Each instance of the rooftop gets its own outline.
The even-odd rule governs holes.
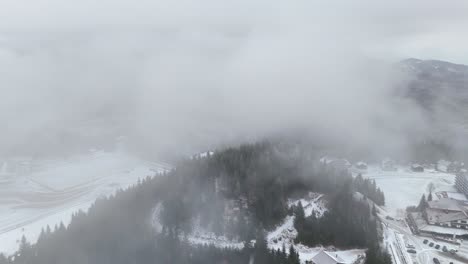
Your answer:
[[[320,252],[315,255],[312,259],[312,261],[316,264],[344,264],[345,262],[344,260],[340,258],[337,254],[335,254],[332,252],[327,252],[323,250],[320,251]]]
[[[459,201],[454,199],[446,198],[441,198],[441,199],[430,201],[428,203],[428,207],[432,209],[444,210],[455,211],[465,211],[465,208],[463,208],[463,204]]]
[[[453,221],[462,220],[467,220],[468,218],[468,217],[465,213],[461,211],[455,212],[450,212],[444,213],[446,212],[441,212],[441,210],[436,210],[428,208],[426,211],[429,222],[442,223]]]

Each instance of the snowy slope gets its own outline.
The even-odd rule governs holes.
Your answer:
[[[24,234],[29,241],[35,242],[42,228],[48,225],[52,227],[63,221],[66,225],[70,220],[71,214],[78,210],[87,210],[92,203],[100,196],[113,194],[118,188],[125,188],[136,183],[138,179],[148,176],[153,176],[167,169],[167,165],[145,161],[120,151],[110,152],[93,151],[87,154],[64,159],[52,160],[38,160],[23,158],[10,159],[1,161],[0,178],[0,252],[9,254],[18,249],[18,242]]]
[[[427,169],[423,172],[413,172],[406,167],[398,167],[398,171],[383,171],[377,166],[369,166],[368,170],[361,175],[364,177],[374,179],[378,187],[384,192],[386,205],[384,208],[392,217],[403,218],[406,206],[415,205],[419,203],[420,199],[423,194],[427,195],[429,193],[428,186],[432,183],[435,188],[434,192],[446,191],[449,192],[456,192],[454,185],[455,175],[447,173]]]

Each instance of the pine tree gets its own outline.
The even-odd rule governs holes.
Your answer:
[[[418,206],[418,210],[422,211],[426,209],[427,207],[427,203],[425,195],[423,194],[421,198]]]
[[[295,206],[295,214],[294,225],[297,230],[302,230],[304,226],[305,220],[305,214],[303,206],[300,200],[297,206]]]
[[[372,213],[373,216],[377,216],[377,212],[378,214],[375,204],[373,204]]]

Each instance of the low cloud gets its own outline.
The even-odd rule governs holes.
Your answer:
[[[230,2],[205,0],[200,1],[88,1],[73,2],[36,0],[1,3],[0,66],[0,121],[4,126],[0,143],[3,154],[41,155],[59,150],[70,150],[112,144],[123,135],[128,145],[144,152],[156,150],[177,150],[184,153],[213,147],[222,143],[259,138],[290,129],[303,129],[335,139],[365,145],[386,142],[388,147],[400,148],[411,133],[419,133],[427,126],[417,109],[410,102],[393,97],[393,88],[404,80],[392,70],[393,63],[408,52],[399,41],[407,41],[412,36],[438,35],[443,25],[466,23],[467,4],[459,2],[449,7],[437,1],[424,1],[425,6],[399,1],[378,5],[372,1],[358,1],[352,4],[329,1],[323,3],[306,1],[293,2],[256,0]]]

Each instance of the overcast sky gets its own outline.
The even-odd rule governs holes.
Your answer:
[[[131,0],[0,0],[0,123],[7,124],[0,142],[3,153],[34,151],[49,146],[64,146],[72,141],[92,145],[124,135],[141,148],[193,146],[189,150],[205,147],[235,138],[260,137],[286,127],[319,127],[328,134],[339,134],[353,126],[353,141],[377,140],[376,135],[392,133],[380,120],[396,120],[402,128],[417,121],[419,113],[406,102],[388,100],[389,89],[400,79],[389,74],[391,63],[407,57],[448,60],[468,64],[468,33],[468,1],[311,1],[243,0],[231,1],[209,0],[161,0],[155,1]]]
[[[389,54],[399,57],[411,56],[455,61],[468,64],[468,56],[465,51],[468,41],[466,30],[468,23],[468,3],[462,0],[456,1],[419,0],[411,1],[372,1],[368,0],[348,1],[298,1],[256,0],[252,1],[178,0],[172,1],[158,0],[154,1],[144,0],[84,0],[80,1],[64,0],[1,0],[0,5],[0,28],[5,32],[30,31],[43,32],[51,30],[67,31],[78,30],[98,30],[112,28],[116,30],[142,28],[177,29],[216,28],[222,30],[250,30],[256,27],[266,27],[274,30],[279,27],[303,22],[307,25],[318,23],[327,30],[333,31],[337,28],[349,28],[354,35],[358,31],[372,39],[364,39],[362,44],[378,53]]]

